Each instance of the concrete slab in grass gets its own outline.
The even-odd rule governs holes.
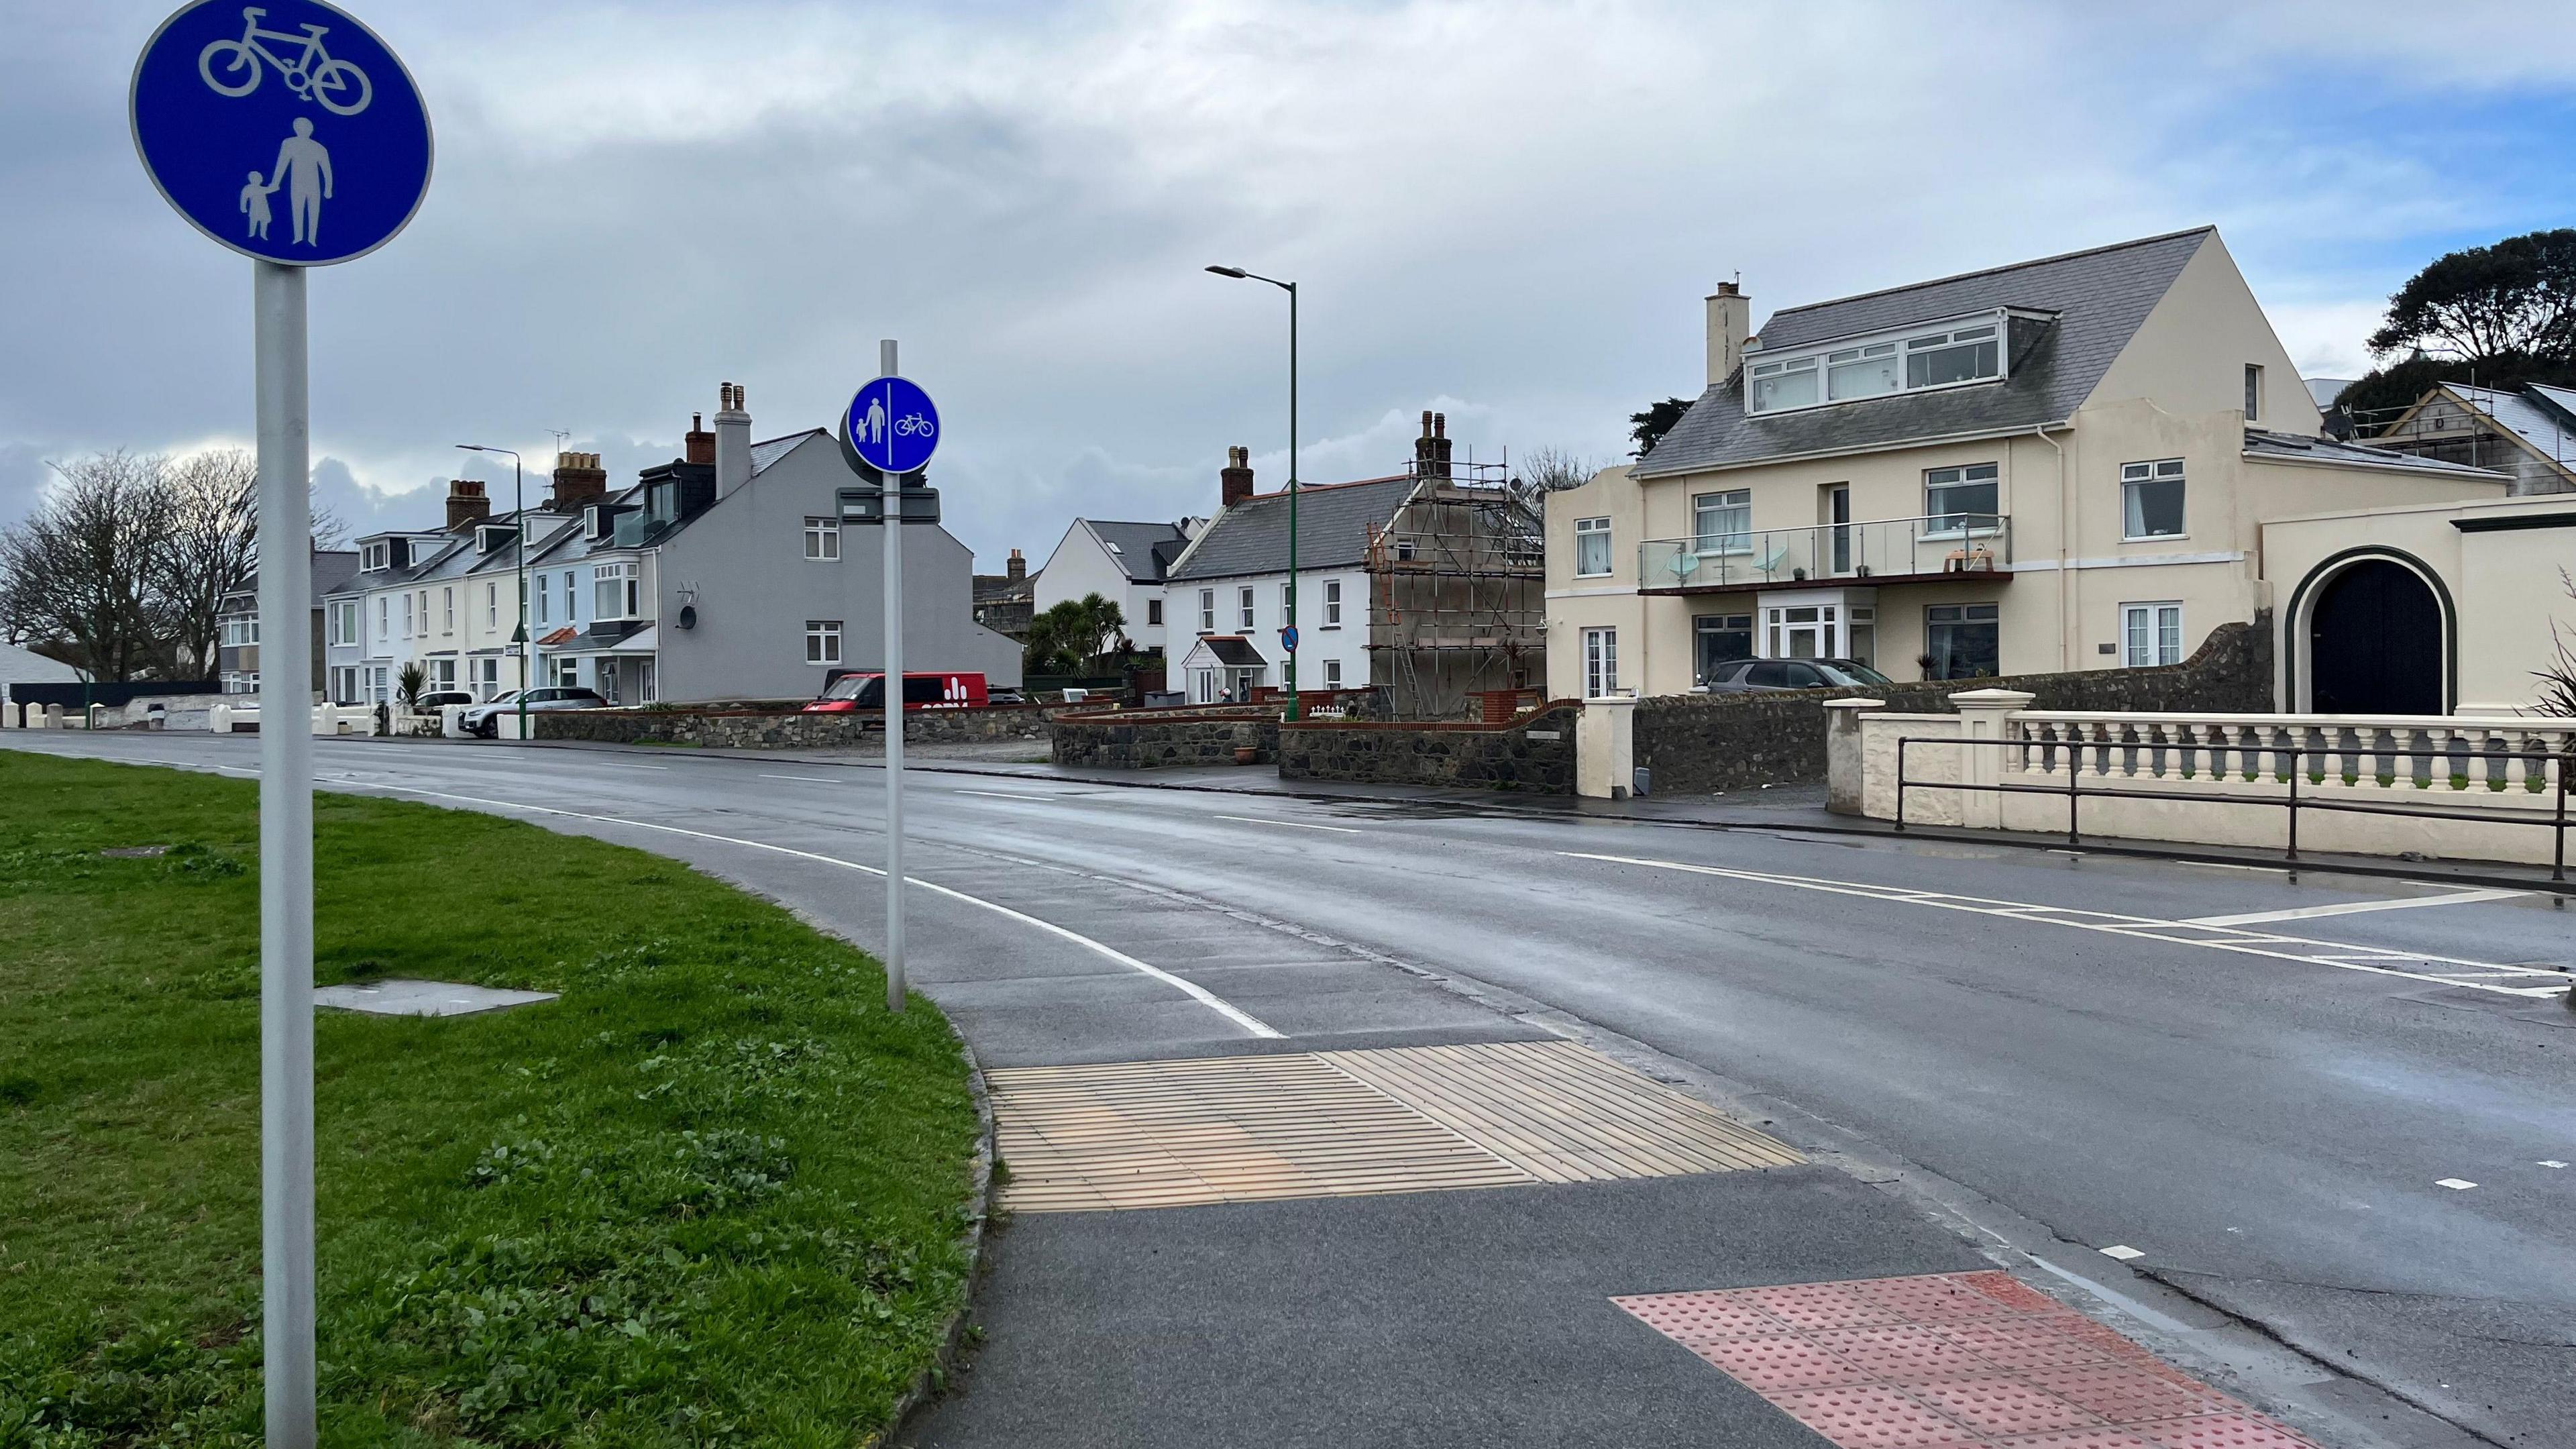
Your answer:
[[[395,1016],[448,1017],[485,1013],[557,999],[557,993],[490,988],[469,984],[397,979],[316,988],[314,995],[316,1005],[376,1015]]]

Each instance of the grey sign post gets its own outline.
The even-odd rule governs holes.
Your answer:
[[[840,437],[845,459],[862,478],[878,485],[843,492],[843,520],[883,527],[884,640],[881,691],[886,745],[885,800],[887,834],[885,964],[889,1011],[900,1013],[905,1009],[902,783],[906,698],[903,640],[902,525],[939,522],[937,495],[921,481],[940,437],[938,410],[924,391],[898,373],[896,341],[880,343],[880,377],[859,390],[841,420]]]
[[[232,0],[194,0],[166,18],[139,56],[128,94],[131,131],[146,172],[174,209],[211,239],[253,259],[259,623],[265,650],[260,673],[262,1248],[266,1441],[274,1449],[311,1449],[317,1436],[315,1315],[312,694],[310,651],[310,446],[305,268],[350,260],[379,248],[406,225],[426,195],[434,146],[424,101],[398,57],[352,15],[320,0],[272,0],[246,11]]]

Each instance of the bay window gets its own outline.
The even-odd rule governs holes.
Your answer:
[[[639,563],[628,562],[593,565],[594,593],[594,618],[599,621],[640,617],[640,594]]]

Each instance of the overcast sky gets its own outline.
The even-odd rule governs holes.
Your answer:
[[[1479,459],[1546,446],[1615,460],[1630,411],[1703,385],[1702,295],[1739,272],[1759,320],[1770,308],[2215,222],[2305,373],[2352,377],[2386,294],[2441,250],[2576,220],[2576,5],[2475,3],[2417,4],[2163,3],[2146,6],[1771,3],[933,4],[352,0],[414,70],[437,124],[438,172],[425,208],[394,244],[312,279],[313,420],[319,496],[360,528],[435,523],[442,479],[499,474],[448,449],[455,441],[600,450],[618,480],[674,454],[691,411],[713,411],[719,381],[744,383],[758,438],[826,424],[893,336],[948,425],[934,479],[985,570],[1016,545],[1040,560],[1073,515],[1157,519],[1210,510],[1225,446],[1250,444],[1264,488],[1285,479],[1285,298],[1200,269],[1224,261],[1302,283],[1303,477],[1325,482],[1399,467],[1420,409],[1439,408]],[[0,1],[13,53],[1,95],[0,523],[24,512],[54,460],[105,447],[171,451],[250,436],[249,263],[192,232],[154,193],[127,140],[124,93],[135,54],[170,0]]]

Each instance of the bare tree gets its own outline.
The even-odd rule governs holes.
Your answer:
[[[116,451],[52,466],[61,480],[28,519],[0,533],[0,625],[14,635],[48,641],[54,653],[101,681],[121,682],[168,660],[168,637],[154,587],[155,557],[169,509],[163,459]]]
[[[255,559],[257,465],[253,455],[242,449],[215,449],[178,459],[161,468],[160,485],[165,495],[165,528],[153,552],[151,587],[159,602],[178,667],[197,677],[210,676],[215,666],[222,600],[247,582]]]
[[[1587,483],[1598,469],[1593,464],[1578,455],[1551,447],[1540,447],[1527,452],[1518,471],[1522,480],[1530,487],[1540,492],[1564,491]]]

